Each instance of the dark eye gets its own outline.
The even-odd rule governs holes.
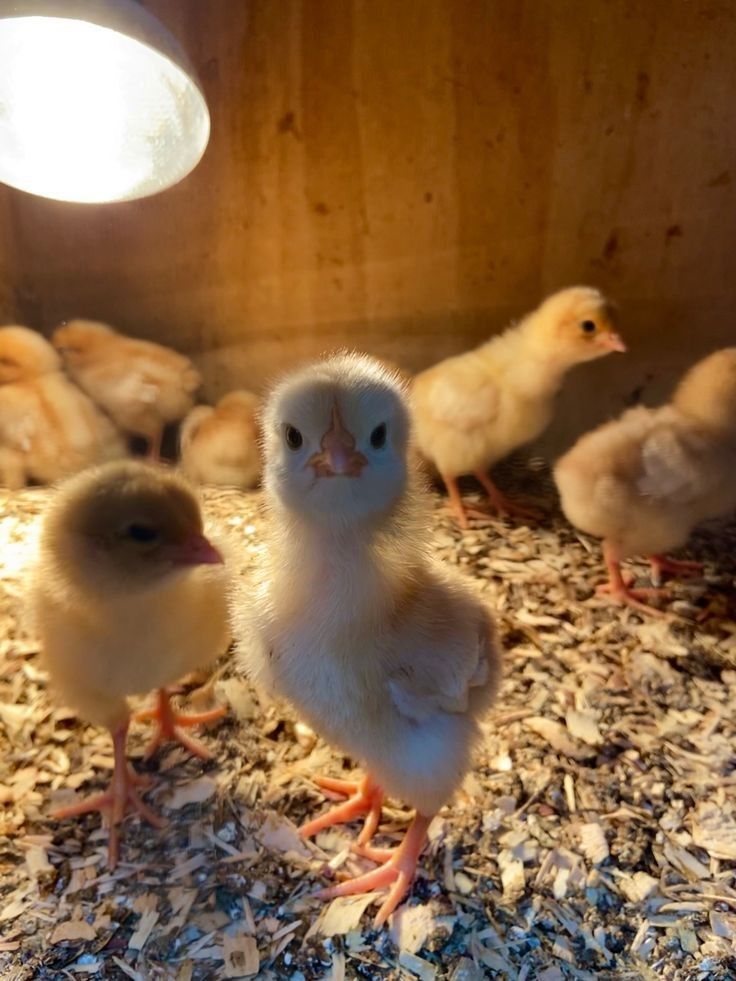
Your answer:
[[[372,447],[376,449],[382,448],[385,446],[387,433],[387,428],[385,423],[382,423],[373,429],[370,435],[370,442]]]
[[[285,439],[288,447],[293,450],[298,450],[303,444],[303,438],[301,432],[291,425],[287,425],[285,429]]]
[[[150,543],[156,540],[159,536],[158,531],[151,527],[143,524],[133,523],[128,526],[125,530],[125,535],[129,538],[137,542],[144,543]]]
[[[584,333],[589,334],[594,333],[596,329],[596,325],[594,321],[590,320],[584,320],[580,325],[581,329]]]

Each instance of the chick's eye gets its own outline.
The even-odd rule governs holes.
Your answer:
[[[156,540],[159,536],[157,530],[147,525],[133,523],[126,527],[125,532],[126,537],[140,543],[150,543]]]
[[[285,440],[289,448],[293,450],[298,450],[303,444],[303,438],[301,432],[291,425],[287,425],[285,429]]]
[[[596,328],[595,322],[591,320],[584,320],[580,325],[582,331],[587,334],[591,334],[595,332]]]
[[[385,423],[382,423],[374,428],[370,435],[370,441],[372,448],[379,449],[385,446],[387,434],[387,428]]]

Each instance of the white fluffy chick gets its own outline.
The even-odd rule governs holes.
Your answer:
[[[104,323],[77,319],[68,322],[57,328],[52,337],[53,346],[61,353],[70,376],[96,403],[105,410],[123,431],[143,437],[148,441],[149,455],[154,459],[159,458],[163,432],[166,424],[178,421],[192,408],[195,393],[201,383],[201,377],[190,360],[172,349],[150,341],[125,336]]]
[[[221,708],[195,716],[179,716],[169,704],[167,687],[194,669],[208,665],[226,649],[229,639],[226,576],[220,553],[204,535],[201,512],[196,499],[182,478],[136,461],[121,461],[85,471],[61,486],[43,521],[38,562],[29,585],[29,605],[41,643],[42,657],[58,695],[87,721],[107,728],[112,735],[115,757],[114,775],[108,792],[56,812],[61,818],[100,809],[111,823],[109,854],[112,867],[118,859],[117,826],[129,806],[154,824],[161,823],[138,796],[136,773],[127,765],[125,749],[130,715],[127,696],[158,689],[158,728],[148,753],[166,738],[176,739],[197,755],[207,757],[211,754],[176,728],[220,717]]]
[[[17,326],[0,327],[0,483],[15,490],[31,480],[48,483],[93,464],[125,456],[125,443],[109,419],[62,373],[60,358],[49,342],[32,330]]]
[[[408,892],[432,815],[454,794],[471,762],[471,750],[479,734],[477,718],[494,699],[500,672],[500,655],[491,614],[456,575],[432,560],[426,495],[408,468],[409,417],[401,383],[376,360],[355,354],[338,354],[291,374],[275,389],[264,410],[264,480],[270,520],[261,584],[252,625],[247,614],[241,649],[245,666],[258,682],[289,701],[314,729],[364,765],[368,776],[358,785],[323,779],[321,786],[347,793],[349,800],[301,828],[303,836],[364,813],[369,815],[359,841],[361,853],[381,863],[378,869],[320,893],[327,898],[391,886],[375,922],[381,925]],[[383,793],[405,798],[417,811],[401,846],[389,853],[366,845],[379,823]]]
[[[474,350],[449,358],[416,375],[410,394],[418,451],[437,468],[447,488],[451,506],[461,527],[467,528],[467,515],[479,515],[464,504],[456,481],[461,475],[473,474],[486,491],[493,507],[502,515],[515,513],[527,518],[534,512],[508,500],[490,479],[488,469],[500,459],[539,436],[552,420],[555,398],[568,371],[574,366],[626,348],[614,326],[612,306],[598,290],[588,287],[572,287],[553,294],[523,320]]]
[[[243,390],[236,390],[225,395],[214,407],[203,405],[194,407],[182,423],[180,434],[180,465],[187,477],[197,483],[248,489],[254,487],[260,479],[261,463],[257,415],[260,401],[256,394]]]
[[[575,527],[601,538],[610,582],[599,589],[617,601],[648,613],[663,615],[642,600],[662,590],[632,589],[624,582],[619,565],[623,559],[640,554],[649,555],[656,584],[662,572],[685,573],[701,568],[698,563],[677,562],[664,554],[684,545],[697,523],[728,514],[736,505],[736,347],[715,352],[692,367],[678,385],[669,404],[656,409],[637,407],[582,437],[558,462],[554,471],[564,513]]]

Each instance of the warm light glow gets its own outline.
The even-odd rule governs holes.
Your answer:
[[[155,48],[115,30],[81,20],[39,16],[0,18],[0,180],[17,188],[48,197],[77,202],[97,202],[130,199],[157,192],[177,182],[193,169],[203,154],[209,135],[209,117],[202,93],[184,69]]]

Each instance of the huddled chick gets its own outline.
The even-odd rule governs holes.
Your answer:
[[[110,819],[109,864],[114,867],[118,857],[118,824],[130,807],[156,826],[162,823],[139,797],[140,780],[125,758],[130,713],[127,696],[158,690],[158,707],[152,714],[159,724],[148,754],[164,739],[176,739],[198,756],[210,757],[206,749],[180,731],[179,726],[209,721],[222,715],[220,708],[194,716],[182,716],[171,707],[167,687],[192,670],[209,665],[226,650],[229,640],[226,575],[221,552],[205,537],[199,504],[185,482],[174,474],[130,459],[91,469],[62,484],[43,521],[39,558],[29,582],[29,607],[41,644],[42,657],[58,695],[86,721],[109,729],[114,745],[114,774],[108,791],[57,812],[57,816],[66,817],[99,810]]]
[[[203,405],[194,407],[183,421],[180,432],[180,462],[183,472],[196,483],[250,489],[259,482],[261,470],[258,417],[259,399],[254,393],[243,390],[227,393],[214,407]]]
[[[21,326],[12,325],[0,328],[0,484],[16,490],[32,480],[47,483],[78,471],[89,465],[125,456],[125,443],[109,419],[63,374],[60,358],[51,345],[37,332]]]
[[[685,573],[699,569],[698,563],[675,561],[664,554],[685,544],[696,524],[724,515],[736,507],[736,346],[713,353],[690,368],[675,390],[670,403],[656,409],[637,407],[583,436],[558,462],[554,471],[563,511],[572,524],[584,531],[603,539],[603,550],[610,583],[600,588],[615,600],[647,613],[662,614],[644,602],[647,596],[660,590],[632,589],[625,583],[619,566],[622,560],[639,554],[649,556],[657,584],[662,572]]]
[[[95,403],[104,409],[124,432],[146,438],[150,457],[159,459],[165,425],[181,420],[193,406],[195,393],[201,384],[201,377],[190,360],[169,348],[156,343],[123,335],[108,325],[94,321],[76,319],[62,325],[53,333],[52,344],[61,354],[70,376],[90,397]]]
[[[553,294],[523,320],[474,350],[444,360],[416,376],[410,394],[418,449],[438,470],[448,490],[451,506],[461,527],[467,527],[467,516],[478,513],[463,503],[456,479],[472,473],[484,488],[498,514],[534,515],[529,509],[510,501],[495,485],[487,473],[491,465],[540,435],[552,420],[555,398],[568,371],[574,366],[627,348],[614,327],[614,314],[610,302],[597,290],[587,287],[572,287]]]
[[[317,782],[328,790],[343,792],[349,800],[301,827],[307,837],[330,825],[367,814],[359,845],[361,854],[379,863],[378,869],[322,892],[324,898],[391,887],[375,921],[382,924],[408,892],[432,817],[457,789],[471,763],[471,751],[479,735],[478,718],[493,701],[500,676],[500,653],[491,613],[454,572],[431,559],[428,502],[416,474],[406,465],[411,427],[402,383],[373,358],[343,353],[290,374],[272,393],[264,410],[264,482],[269,515],[265,557],[253,613],[243,617],[240,648],[246,669],[269,690],[286,698],[315,730],[366,767],[366,777],[358,785],[326,778]],[[402,796],[417,812],[400,846],[391,853],[368,845],[380,822],[383,794]]]

